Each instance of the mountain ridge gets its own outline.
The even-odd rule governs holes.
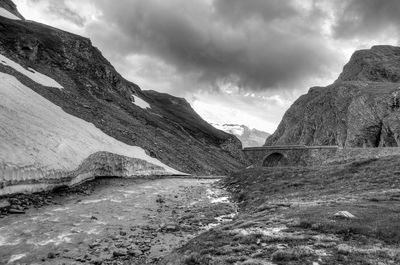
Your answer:
[[[400,146],[400,106],[399,102],[400,90],[400,60],[400,47],[384,45],[380,46],[374,46],[370,49],[355,52],[348,63],[343,67],[343,71],[334,83],[325,87],[313,87],[309,89],[308,93],[299,97],[286,112],[282,120],[274,134],[266,140],[265,145],[289,145],[293,144],[316,145],[338,145],[344,147],[383,147]]]
[[[234,124],[223,124],[211,123],[214,127],[221,130],[234,135],[242,142],[242,146],[245,147],[253,147],[262,146],[264,143],[266,138],[270,136],[269,132],[262,131],[254,128],[250,129],[250,128],[244,125]]]
[[[145,149],[146,155],[178,171],[198,175],[223,175],[242,167],[244,160],[241,150],[241,143],[236,137],[216,129],[206,122],[197,114],[186,100],[163,93],[152,91],[142,91],[139,86],[123,78],[87,37],[83,37],[45,25],[31,21],[0,16],[0,54],[2,58],[0,65],[0,72],[15,77],[19,83],[10,84],[23,90],[27,87],[45,99],[59,107],[67,114],[92,124],[103,133],[126,145],[134,146]],[[0,102],[0,110],[5,105],[12,95],[6,95]],[[59,138],[59,147],[65,141]],[[39,154],[34,152],[30,155],[34,157]],[[6,128],[12,134],[12,128]],[[55,152],[59,152],[59,148],[54,148]],[[5,1],[0,6],[4,8]],[[42,167],[47,165],[37,165]]]

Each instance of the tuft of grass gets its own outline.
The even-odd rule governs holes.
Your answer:
[[[211,261],[211,258],[207,255],[200,255],[199,253],[195,252],[193,253],[191,253],[185,256],[184,259],[183,263],[186,265],[209,265]]]

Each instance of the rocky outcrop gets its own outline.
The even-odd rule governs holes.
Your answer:
[[[243,147],[253,147],[262,146],[264,143],[266,138],[270,136],[270,134],[266,132],[260,130],[254,129],[256,128],[251,129],[248,127],[244,125],[232,124],[222,124],[212,123],[213,126],[218,129],[226,132],[227,133],[235,135],[241,142]]]
[[[99,130],[123,144],[143,148],[148,156],[178,171],[193,174],[226,174],[242,167],[241,143],[236,137],[214,128],[203,120],[184,99],[153,91],[143,91],[135,84],[125,80],[91,43],[89,39],[31,21],[9,19],[0,15],[0,54],[22,67],[14,68],[1,60],[0,72],[16,77],[19,82],[62,109],[66,113],[94,125]],[[32,79],[32,75],[42,74],[60,85],[47,85]],[[70,167],[67,171],[72,171],[76,168]],[[95,150],[109,152],[111,150]]]
[[[352,56],[349,62],[344,66],[343,71],[338,78],[337,82],[344,81],[352,81],[395,82],[400,82],[400,48],[391,46],[375,46],[370,49],[356,51]]]
[[[347,65],[344,66],[343,71],[334,83],[326,87],[312,87],[307,94],[299,97],[285,114],[275,133],[267,139],[265,145],[289,145],[293,144],[316,145],[337,145],[345,147],[383,147],[400,146],[400,47],[386,46],[375,46],[368,50],[356,51]]]

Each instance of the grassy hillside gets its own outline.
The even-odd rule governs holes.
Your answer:
[[[224,264],[340,264],[400,264],[400,155],[378,159],[365,160],[342,165],[314,168],[271,168],[249,169],[233,174],[223,181],[222,185],[229,189],[241,207],[241,212],[234,221],[210,231],[191,241],[184,247],[168,257],[164,264]],[[352,214],[355,218],[338,217],[334,214],[340,211],[346,211]]]

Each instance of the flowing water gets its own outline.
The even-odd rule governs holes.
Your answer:
[[[48,260],[49,253],[63,253],[86,248],[93,240],[108,237],[111,230],[128,230],[133,227],[143,226],[149,224],[150,220],[154,219],[157,213],[161,213],[158,198],[173,196],[180,204],[179,208],[190,207],[199,203],[211,204],[221,202],[226,203],[228,198],[224,192],[212,186],[215,180],[197,179],[160,179],[143,182],[121,180],[104,185],[87,196],[79,196],[68,198],[60,204],[39,209],[30,209],[23,215],[11,215],[0,220],[0,264],[59,264],[55,261]],[[196,188],[202,192],[193,193],[187,188]],[[187,194],[181,199],[177,195],[189,192],[193,194]],[[63,264],[71,264],[67,262]]]

